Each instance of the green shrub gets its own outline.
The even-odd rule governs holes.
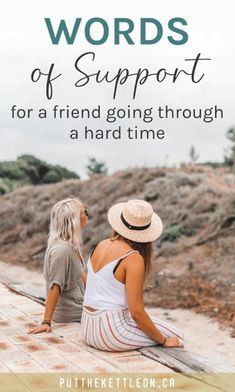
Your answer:
[[[37,158],[32,155],[28,154],[23,154],[25,155],[20,155],[22,156],[17,157],[17,161],[23,161],[29,165],[35,165],[35,166],[41,163],[42,162],[41,160]]]
[[[42,179],[46,173],[50,170],[50,165],[38,159],[31,155],[23,155],[19,157],[18,156],[17,161],[22,170],[24,171],[30,182],[30,183],[35,184],[40,184],[42,181]]]
[[[225,165],[224,163],[209,161],[207,161],[202,163],[199,165],[204,166],[208,166],[214,168],[224,167]]]
[[[231,127],[227,132],[227,134],[226,134],[228,139],[231,143],[229,147],[226,151],[226,155],[224,157],[224,161],[226,165],[234,168],[235,166],[235,127]]]
[[[56,171],[61,175],[61,178],[66,179],[70,179],[72,178],[77,179],[81,178],[76,173],[69,170],[65,168],[58,165],[54,165],[53,168]]]
[[[25,176],[24,172],[15,161],[2,161],[4,162],[0,162],[0,177],[3,178],[7,178],[17,180],[21,180],[25,178]]]
[[[2,195],[10,191],[10,187],[9,186],[4,180],[5,179],[0,178],[0,195]]]
[[[63,167],[58,165],[51,165],[37,158],[32,155],[20,155],[16,161],[6,161],[0,162],[0,178],[2,178],[0,185],[0,194],[3,194],[24,185],[31,184],[35,185],[39,184],[48,183],[54,183],[66,179],[74,178],[76,179],[81,178],[74,172],[70,171]]]
[[[167,241],[172,242],[176,241],[176,240],[182,236],[191,236],[195,234],[195,230],[190,228],[185,227],[178,225],[171,225],[173,226],[168,226],[164,231],[162,236],[161,237],[161,242]]]
[[[55,183],[61,181],[62,177],[60,173],[56,170],[55,169],[51,169],[43,176],[42,181],[44,183]]]
[[[102,162],[98,161],[94,158],[89,158],[89,162],[87,166],[86,165],[87,173],[89,176],[90,177],[93,175],[97,174],[101,174],[105,175],[108,173],[108,169],[105,163],[106,162]]]

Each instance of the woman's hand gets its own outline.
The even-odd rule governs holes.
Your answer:
[[[164,347],[169,347],[167,348],[174,347],[183,347],[183,344],[179,338],[175,336],[170,336],[169,338],[168,336],[163,346]]]
[[[48,325],[44,324],[33,328],[28,331],[28,334],[36,334],[44,332],[48,332],[47,333],[51,332],[51,327]]]
[[[49,291],[46,303],[45,311],[44,316],[44,321],[49,321],[49,324],[52,317],[59,297],[60,291],[60,286],[54,283],[52,287]],[[51,328],[48,324],[44,323],[42,325],[36,326],[28,331],[28,334],[35,334],[44,332],[48,332],[47,333],[51,332]]]

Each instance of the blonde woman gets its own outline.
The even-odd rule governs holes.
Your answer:
[[[84,264],[82,254],[82,243],[81,232],[87,223],[88,217],[88,212],[79,199],[74,197],[70,197],[56,203],[53,207],[51,213],[49,236],[47,248],[44,261],[44,275],[46,283],[46,291],[47,297],[44,318],[41,325],[33,328],[28,332],[32,334],[51,331],[51,320],[58,322],[79,322],[81,319],[82,307],[86,277],[84,270]]]
[[[85,342],[89,345],[100,350],[111,351],[125,351],[158,344],[167,347],[183,347],[183,333],[175,326],[159,319],[150,317],[144,307],[143,295],[144,279],[151,270],[151,263],[152,243],[161,235],[163,227],[161,219],[153,210],[151,205],[143,200],[131,200],[125,203],[119,203],[111,207],[108,213],[108,220],[114,232],[111,237],[99,243],[90,257],[87,264],[88,271],[86,289],[84,300],[84,308],[82,316],[82,331]]]

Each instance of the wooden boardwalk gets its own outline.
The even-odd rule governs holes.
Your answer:
[[[191,380],[203,386],[207,385],[208,389],[197,389],[204,391],[230,391],[230,389],[224,389],[222,384],[212,377],[205,381],[204,373],[223,372],[229,372],[229,369],[220,369],[213,365],[211,359],[206,359],[197,354],[192,353],[182,349],[168,349],[156,346],[122,353],[118,352],[114,353],[99,351],[86,345],[81,336],[81,323],[53,323],[53,330],[50,334],[45,333],[34,335],[27,334],[27,330],[42,320],[44,311],[43,300],[36,295],[34,300],[9,289],[6,285],[0,283],[0,373],[9,373],[13,375],[21,373],[67,373],[100,374],[104,375],[129,373],[134,374],[162,374],[177,375],[181,373],[183,380],[182,388]]]
[[[49,334],[45,333],[34,335],[28,335],[27,330],[43,319],[44,307],[42,304],[35,302],[30,299],[12,292],[2,284],[0,284],[0,296],[1,300],[0,317],[0,372],[91,372],[103,373],[114,372],[157,372],[161,373],[165,372],[169,373],[174,372],[170,368],[147,357],[146,357],[136,350],[123,353],[111,353],[99,351],[87,346],[83,341],[81,335],[81,327],[80,323],[71,323],[67,324],[57,323],[53,323],[53,331]]]

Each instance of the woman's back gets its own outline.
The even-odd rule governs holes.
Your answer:
[[[82,309],[82,304],[84,293],[84,288],[82,280],[82,275],[84,268],[81,262],[78,258],[72,246],[65,241],[61,240],[57,240],[54,245],[47,248],[44,261],[44,276],[46,283],[46,295],[55,283],[60,287],[60,294],[55,311],[54,310],[53,320],[60,322],[72,322],[80,320]]]
[[[130,254],[138,253],[138,251],[134,251],[128,244],[123,241],[107,239],[101,242],[89,258],[87,267],[88,271],[87,282],[84,300],[84,306],[90,307],[96,309],[101,309],[105,310],[112,309],[127,309],[127,302],[125,290],[125,268],[124,263]],[[120,262],[124,259],[123,263]]]
[[[152,206],[144,200],[131,200],[125,203],[118,203],[109,208],[108,215],[108,220],[113,230],[112,237],[100,243],[88,260],[88,270],[87,283],[84,300],[84,307],[82,317],[82,332],[85,342],[92,347],[107,351],[124,351],[159,344],[178,348],[181,344],[178,338],[183,334],[174,327],[160,320],[152,320],[145,311],[143,295],[144,281],[151,267],[152,242],[160,236],[163,227],[161,219],[153,210]]]
[[[121,256],[129,251],[133,250],[127,242],[119,240],[116,240],[108,238],[100,242],[93,251],[91,256],[93,269],[96,271],[103,267],[106,264],[115,259],[117,259],[121,257]]]

